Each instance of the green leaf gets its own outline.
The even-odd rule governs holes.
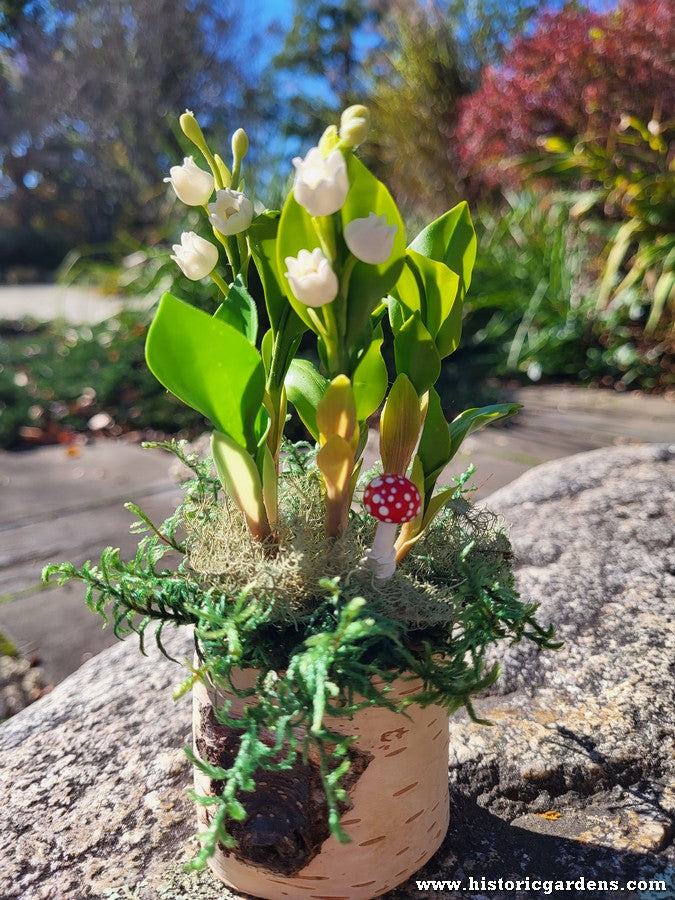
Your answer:
[[[265,377],[261,357],[246,337],[229,325],[166,293],[161,300],[146,341],[146,357],[149,368],[161,384],[182,401],[208,418],[218,430],[228,435],[240,445],[253,450],[256,444],[254,425],[263,400]]]
[[[620,267],[631,245],[635,238],[635,234],[643,227],[639,219],[630,219],[621,225],[610,245],[611,247],[603,273],[598,291],[597,304],[600,309],[606,304],[610,296]]]
[[[424,513],[421,525],[421,533],[423,533],[431,523],[440,510],[452,500],[456,491],[456,487],[450,487],[441,491],[435,496],[427,498],[427,502],[425,505]]]
[[[517,413],[522,408],[522,404],[515,403],[497,404],[485,407],[465,410],[449,424],[448,428],[450,439],[450,460],[455,456],[464,439],[472,432],[496,420],[509,417]]]
[[[265,405],[261,405],[256,416],[253,429],[256,445],[256,452],[259,452],[264,445],[271,426],[271,417]]]
[[[243,283],[239,274],[231,286],[227,297],[215,312],[214,317],[228,324],[247,337],[252,344],[256,343],[258,328],[258,316],[256,304]]]
[[[460,277],[460,298],[462,301],[471,283],[471,274],[475,263],[477,243],[475,232],[467,203],[463,201],[430,224],[414,239],[409,248],[431,259],[444,263]]]
[[[390,324],[393,333],[395,336],[402,327],[410,313],[401,301],[392,293],[387,299],[387,306]]]
[[[645,328],[647,334],[651,333],[656,327],[668,302],[675,300],[675,273],[672,268],[668,269],[664,268],[654,288],[651,310]],[[668,266],[668,258],[665,265]],[[672,252],[669,257],[673,256]]]
[[[546,151],[550,153],[564,153],[571,152],[573,149],[572,145],[566,140],[562,138],[554,136],[550,136],[543,139],[541,144]]]
[[[424,496],[430,496],[434,486],[441,472],[451,458],[451,439],[438,392],[432,388],[429,394],[428,406],[419,446],[417,452],[424,474]]]
[[[570,215],[575,218],[583,216],[591,210],[596,204],[601,202],[606,196],[607,192],[603,189],[581,191],[572,195],[574,202],[570,209]]]
[[[228,494],[244,515],[252,535],[260,539],[265,537],[269,530],[264,503],[262,481],[254,459],[244,448],[224,434],[214,430],[211,445],[212,453],[218,475]]]
[[[316,420],[316,410],[324,394],[329,383],[318,371],[310,361],[303,359],[294,359],[291,363],[285,381],[285,386],[288,398],[295,408],[301,420],[312,436],[317,442],[319,439],[319,432]]]
[[[443,263],[428,258],[410,249],[406,254],[405,266],[392,294],[407,309],[406,318],[417,309],[425,326],[434,339],[441,358],[446,357],[457,348],[461,334],[462,318],[462,305],[459,293],[460,280],[458,275]],[[394,333],[400,320],[400,313],[395,304],[390,304],[390,319]]]
[[[352,380],[354,394],[356,402],[357,419],[361,422],[365,421],[380,405],[385,396],[388,384],[388,373],[386,364],[382,356],[381,349],[384,339],[382,327],[378,326],[374,332],[372,340],[368,348],[357,364]]]
[[[260,351],[267,377],[269,376],[271,365],[274,340],[274,333],[272,327],[265,332],[261,341]]]
[[[405,475],[419,438],[421,421],[420,401],[416,390],[406,374],[400,372],[394,381],[381,415],[379,448],[384,472]]]
[[[252,255],[262,283],[269,320],[273,330],[277,333],[284,322],[285,328],[295,333],[304,332],[304,327],[292,310],[289,313],[283,274],[285,267],[279,272],[277,256],[277,240],[280,217],[279,211],[267,211],[254,219],[247,233]]]
[[[432,337],[422,322],[419,311],[415,311],[413,315],[406,321],[394,338],[394,348],[396,371],[407,375],[417,391],[419,396],[429,390],[439,377],[441,368],[441,360]]]
[[[259,470],[261,474],[263,500],[268,520],[271,526],[276,526],[278,517],[278,479],[277,470],[273,455],[266,443],[262,449],[262,458]]]
[[[296,201],[291,191],[286,200],[281,214],[276,245],[276,265],[280,286],[295,312],[305,325],[313,330],[315,327],[308,314],[308,307],[296,299],[291,290],[289,280],[284,276],[287,269],[285,261],[286,257],[297,257],[301,249],[311,251],[321,246],[319,238],[312,223],[312,219],[303,207]]]
[[[356,218],[366,218],[372,212],[386,216],[388,225],[397,225],[391,257],[382,265],[371,265],[361,262],[356,263],[350,279],[348,295],[347,337],[348,347],[356,344],[371,313],[379,301],[387,295],[396,283],[402,270],[405,250],[405,227],[397,206],[388,190],[352,153],[347,156],[347,168],[350,187],[345,203],[340,213],[343,227]]]

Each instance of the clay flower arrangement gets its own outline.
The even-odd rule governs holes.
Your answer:
[[[494,641],[527,639],[552,648],[552,630],[542,628],[514,590],[509,541],[496,518],[467,500],[467,473],[438,489],[439,477],[470,431],[518,411],[513,403],[467,409],[448,424],[436,385],[443,361],[459,346],[463,297],[469,288],[477,244],[467,205],[461,202],[406,244],[404,224],[393,198],[354,153],[368,133],[368,110],[355,105],[295,165],[294,180],[282,209],[257,212],[241,174],[249,143],[242,129],[232,137],[232,167],[211,150],[192,112],[180,116],[181,129],[204,162],[189,156],[167,178],[180,202],[203,210],[203,233],[185,232],[172,257],[190,280],[211,279],[212,315],[166,293],[160,302],[147,339],[147,365],[166,388],[212,423],[212,459],[199,461],[174,442],[161,443],[193,470],[181,507],[159,526],[131,503],[142,538],[136,557],[127,563],[110,547],[97,564],[49,566],[44,575],[84,580],[90,607],[111,622],[118,637],[135,631],[143,642],[151,625],[160,649],[167,624],[193,626],[195,653],[184,688],[194,693],[194,766],[201,849],[191,866],[205,866],[240,891],[262,897],[374,897],[402,882],[428,860],[443,840],[448,821],[447,716],[463,705],[473,717],[471,697],[496,679],[496,668],[485,666],[485,651]],[[361,472],[371,416],[380,409],[379,458],[370,472]],[[292,445],[283,437],[287,419],[299,417],[311,440]]]

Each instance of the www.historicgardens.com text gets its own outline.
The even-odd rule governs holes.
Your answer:
[[[538,891],[545,895],[566,891],[588,892],[607,891],[643,891],[652,893],[665,892],[667,887],[667,880],[631,880],[624,883],[617,880],[601,879],[588,879],[583,876],[576,879],[567,880],[536,878],[511,879],[482,877],[480,878],[470,877],[466,880],[416,880],[418,890],[483,892],[481,891]]]

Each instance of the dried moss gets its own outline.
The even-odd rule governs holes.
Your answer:
[[[476,507],[463,497],[459,486],[455,498],[437,518],[389,580],[380,582],[359,565],[374,536],[375,521],[355,510],[345,535],[337,542],[325,539],[323,525],[323,502],[318,472],[310,464],[305,470],[282,473],[278,543],[274,548],[251,541],[241,514],[231,503],[217,501],[211,496],[185,511],[187,557],[191,568],[209,585],[234,598],[245,590],[248,596],[266,601],[271,610],[268,621],[293,620],[309,614],[326,594],[321,579],[338,577],[345,598],[365,596],[371,609],[415,628],[440,625],[451,628],[458,618],[458,605],[476,596],[476,587],[512,586],[510,543],[503,523],[487,509]]]

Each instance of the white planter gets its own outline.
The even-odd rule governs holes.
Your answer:
[[[209,863],[214,873],[234,890],[269,900],[306,897],[310,900],[369,900],[401,884],[429,860],[443,841],[449,822],[448,763],[448,714],[441,707],[412,705],[406,710],[408,717],[376,706],[356,713],[352,719],[332,718],[329,727],[336,732],[359,736],[354,746],[356,775],[349,791],[351,807],[343,812],[340,822],[352,841],[344,845],[328,833],[316,761],[282,773],[258,773],[256,792],[240,797],[250,815],[234,829],[240,846],[228,853],[220,849]],[[237,737],[213,719],[212,697],[201,683],[194,688],[194,732],[196,752],[213,764],[226,764]],[[419,689],[419,683],[402,680],[394,681],[392,697],[402,697]],[[195,784],[198,794],[214,793],[210,779],[195,769]],[[207,825],[208,809],[198,806],[199,824]],[[253,683],[256,673],[242,673],[241,686]],[[241,708],[241,700],[234,699],[232,714]]]

